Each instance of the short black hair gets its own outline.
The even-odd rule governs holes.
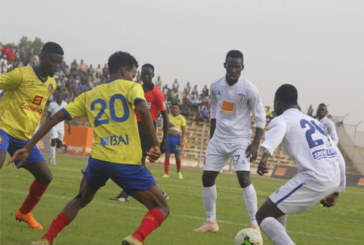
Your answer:
[[[61,55],[64,55],[64,52],[61,46],[58,44],[54,42],[48,42],[44,44],[41,50],[41,53],[49,53]]]
[[[277,90],[275,94],[275,98],[278,98],[284,102],[284,103],[292,105],[298,105],[297,101],[298,97],[298,93],[296,88],[293,85],[289,84],[282,84]]]
[[[142,69],[145,68],[151,68],[154,73],[154,66],[152,64],[148,63],[145,64],[142,66]]]
[[[172,103],[171,107],[175,106],[179,106],[177,107],[180,108],[180,105],[177,103]]]
[[[323,106],[326,107],[326,104],[322,103],[321,104],[320,102],[319,107]]]
[[[231,50],[226,54],[226,58],[225,61],[227,61],[228,57],[237,58],[241,58],[244,62],[243,53],[241,51],[237,50]]]
[[[110,73],[114,73],[115,72],[121,67],[127,67],[132,68],[134,65],[137,69],[138,66],[138,63],[136,59],[133,56],[126,52],[121,51],[117,51],[109,57],[108,62],[108,68]]]

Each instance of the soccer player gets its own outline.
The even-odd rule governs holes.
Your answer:
[[[144,95],[141,85],[133,82],[138,64],[134,57],[128,53],[119,51],[109,57],[108,64],[110,75],[109,80],[104,84],[98,86],[93,89],[82,94],[45,122],[32,139],[24,148],[15,153],[11,161],[18,160],[22,162],[27,158],[28,154],[37,141],[43,137],[54,125],[66,119],[70,120],[87,116],[93,129],[95,142],[92,148],[92,153],[87,166],[83,173],[79,193],[69,202],[52,222],[47,232],[40,241],[32,243],[44,245],[51,244],[58,233],[75,218],[79,210],[87,205],[93,198],[99,188],[105,185],[106,181],[110,178],[118,185],[149,209],[140,226],[134,234],[123,239],[122,245],[138,245],[143,244],[145,238],[165,220],[169,213],[168,205],[153,177],[141,163],[142,154],[138,132],[137,122],[134,109],[138,109],[140,117],[152,141],[152,146],[147,154],[152,163],[160,157],[160,150],[153,123],[145,101]]]
[[[62,146],[64,137],[64,122],[62,121],[51,129],[50,135],[51,141],[50,153],[49,160],[52,165],[56,165],[56,150]],[[63,100],[62,99],[62,94],[58,89],[55,93],[55,101],[53,101],[49,104],[48,109],[48,114],[47,118],[54,115],[57,112],[62,108],[68,104]],[[68,125],[68,133],[71,134],[71,126],[68,119],[66,122]]]
[[[177,170],[178,178],[182,180],[183,176],[181,172],[181,160],[182,162],[181,156],[182,148],[184,147],[186,131],[186,121],[184,117],[180,114],[179,105],[177,104],[173,104],[171,110],[172,114],[169,114],[169,125],[168,134],[167,147],[164,164],[165,170],[164,178],[169,178],[169,169],[170,161],[169,163],[170,154],[173,153],[175,154]]]
[[[218,232],[219,228],[216,219],[216,206],[217,192],[215,182],[216,177],[222,170],[229,157],[232,158],[234,165],[233,169],[236,173],[250,217],[250,223],[252,228],[259,229],[255,216],[257,209],[257,196],[250,178],[250,162],[257,158],[257,152],[260,140],[262,136],[266,121],[266,114],[260,96],[256,87],[248,80],[240,75],[244,67],[243,54],[237,50],[232,50],[227,53],[224,65],[226,71],[226,75],[214,81],[211,85],[210,91],[211,95],[211,118],[210,139],[206,153],[204,162],[202,178],[203,188],[203,200],[207,217],[207,220],[201,227],[193,230],[199,232]],[[256,123],[255,137],[251,144],[251,112],[254,115]]]
[[[293,85],[285,84],[278,88],[275,94],[274,107],[277,116],[270,122],[268,131],[266,132],[265,139],[260,148],[263,154],[258,167],[258,174],[263,175],[268,172],[267,164],[269,156],[271,156],[276,148],[282,143],[289,156],[296,162],[298,169],[298,173],[271,195],[259,209],[256,216],[262,230],[276,245],[290,245],[294,243],[288,235],[285,230],[287,218],[287,214],[296,215],[303,213],[321,200],[322,204],[327,207],[331,207],[335,204],[340,192],[345,191],[345,163],[343,157],[336,145],[327,134],[323,125],[318,121],[298,110],[297,102],[298,94],[296,89]]]
[[[144,95],[146,99],[148,108],[152,117],[154,128],[156,128],[156,121],[158,117],[158,113],[160,110],[163,120],[163,138],[160,147],[162,153],[166,152],[166,145],[168,134],[168,124],[169,124],[167,108],[165,98],[163,94],[158,87],[154,85],[152,80],[154,76],[154,66],[148,63],[142,66],[141,73],[141,77],[143,84]],[[145,166],[146,159],[147,153],[151,147],[152,143],[150,136],[143,124],[137,109],[136,113],[138,122],[138,127],[142,150],[142,165]],[[115,197],[109,198],[112,200],[117,200],[123,202],[129,201],[128,195],[125,191],[121,191],[120,194]],[[163,193],[168,200],[168,197],[164,191]]]
[[[317,121],[318,120],[324,125],[326,130],[327,130],[328,134],[336,145],[337,145],[339,141],[336,130],[334,122],[327,117],[328,112],[327,107],[324,103],[321,103],[318,107],[316,117]]]
[[[56,83],[53,76],[58,70],[63,59],[63,49],[59,44],[52,42],[47,42],[41,49],[39,65],[34,67],[28,66],[16,68],[9,72],[0,76],[0,89],[6,90],[4,96],[0,102],[0,169],[3,165],[7,151],[12,156],[16,150],[21,149],[28,142],[41,119],[47,100],[54,92],[56,88]],[[20,166],[29,171],[34,176],[35,180],[30,186],[29,193],[22,205],[15,215],[16,219],[25,222],[32,228],[41,230],[44,228],[34,218],[31,212],[43,195],[52,179],[52,175],[38,147],[34,145],[30,151],[29,158]],[[19,161],[14,162],[19,167]]]

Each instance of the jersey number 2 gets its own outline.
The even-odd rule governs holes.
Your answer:
[[[121,94],[114,94],[110,99],[108,105],[109,103],[109,106],[110,116],[113,121],[119,122],[123,122],[127,120],[129,116],[129,109],[127,101],[125,97]],[[109,123],[109,119],[105,119],[101,120],[100,119],[105,112],[107,108],[107,103],[105,100],[101,99],[95,99],[91,104],[91,110],[93,111],[95,110],[95,106],[96,104],[100,104],[101,106],[100,110],[95,119],[94,123],[95,127],[96,127],[102,124],[107,124]],[[115,101],[118,99],[122,102],[123,106],[124,114],[122,117],[118,117],[115,112]]]
[[[324,143],[323,139],[321,139],[313,140],[312,135],[313,134],[317,131],[316,130],[320,132],[323,135],[327,137],[329,141],[330,141],[325,130],[315,123],[315,121],[310,121],[303,119],[300,122],[301,128],[306,128],[308,125],[308,129],[306,132],[306,137],[309,147],[312,148],[323,144]]]

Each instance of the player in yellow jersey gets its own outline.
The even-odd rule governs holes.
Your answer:
[[[63,50],[59,44],[52,42],[48,42],[42,47],[39,65],[34,67],[28,66],[16,68],[9,72],[0,76],[0,89],[6,90],[4,96],[0,102],[0,169],[5,161],[6,151],[12,156],[15,151],[24,147],[29,140],[40,121],[48,98],[53,94],[56,88],[56,83],[53,76],[57,71],[63,59]],[[52,175],[47,165],[43,156],[35,145],[31,150],[29,157],[21,166],[27,170],[36,178],[30,187],[28,195],[20,208],[15,215],[17,220],[24,221],[32,228],[42,230],[43,228],[33,217],[31,212],[39,201],[46,190],[52,178]],[[19,167],[19,161],[14,163]]]
[[[182,180],[183,176],[181,172],[181,160],[182,162],[181,156],[182,148],[184,147],[186,131],[186,121],[184,117],[180,113],[180,109],[178,104],[173,104],[171,110],[172,114],[169,114],[169,125],[168,134],[167,147],[164,164],[165,168],[165,174],[163,175],[164,179],[169,177],[169,162],[170,154],[173,153],[175,154],[177,170],[178,178]]]
[[[123,238],[122,245],[128,245],[143,244],[145,238],[165,220],[169,213],[168,205],[153,177],[141,163],[142,153],[135,111],[137,109],[146,129],[151,137],[152,147],[147,154],[152,163],[160,157],[160,150],[152,119],[146,104],[143,90],[141,85],[133,82],[138,64],[134,57],[127,53],[119,51],[110,56],[108,63],[110,75],[109,81],[82,94],[46,121],[26,146],[15,153],[11,161],[18,160],[22,162],[27,158],[28,154],[37,141],[43,137],[52,127],[63,120],[84,117],[88,117],[93,129],[95,143],[92,148],[92,153],[87,166],[84,170],[79,192],[61,211],[41,240],[32,244],[51,244],[58,233],[75,218],[79,210],[87,205],[93,198],[99,188],[105,185],[106,181],[110,178],[118,185],[149,209],[137,231],[130,236]]]

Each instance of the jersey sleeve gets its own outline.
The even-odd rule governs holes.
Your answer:
[[[167,106],[164,95],[157,87],[155,88],[156,92],[156,103],[159,111],[165,111],[167,110]]]
[[[146,101],[145,97],[144,96],[144,92],[141,85],[136,83],[134,84],[133,84],[127,97],[128,102],[132,105],[133,109],[135,108],[135,103],[137,100],[141,100]]]
[[[20,70],[16,68],[11,71],[0,76],[0,89],[7,90],[13,90],[17,88],[21,82],[22,80],[22,75]]]
[[[86,93],[83,93],[77,97],[74,101],[68,104],[64,107],[61,109],[66,115],[68,120],[72,120],[73,119],[87,116],[86,105]]]
[[[250,100],[251,112],[252,110],[256,123],[256,127],[264,129],[266,124],[266,115],[264,107],[260,96],[257,89],[255,88],[253,88]]]
[[[287,129],[287,125],[283,118],[281,117],[276,117],[271,121],[269,125],[269,129],[265,134],[265,139],[263,143],[261,144],[260,149],[263,153],[264,152],[268,151],[272,156],[274,152],[278,147],[282,141],[285,135]]]
[[[212,119],[216,119],[217,105],[217,100],[215,90],[214,91],[212,84],[210,88],[211,100],[210,117]]]
[[[337,134],[334,122],[329,119],[328,120],[328,125],[327,130],[330,137],[337,146],[339,141]]]

